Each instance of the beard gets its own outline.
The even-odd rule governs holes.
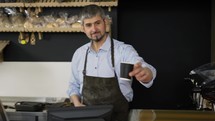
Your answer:
[[[89,38],[93,41],[98,42],[100,41],[105,37],[106,33],[102,34],[95,36],[94,40],[91,35],[91,38]]]

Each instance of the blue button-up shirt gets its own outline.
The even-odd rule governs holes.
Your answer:
[[[143,67],[147,67],[152,70],[153,76],[153,80],[146,84],[139,82],[143,85],[148,88],[153,84],[153,81],[156,75],[156,69],[152,66],[144,61],[142,57],[140,57],[134,48],[130,45],[126,44],[123,42],[113,39],[114,41],[114,56],[115,68],[112,67],[111,54],[111,40],[109,36],[108,36],[106,41],[105,42],[101,47],[98,52],[96,52],[89,46],[91,46],[91,42],[88,43],[77,49],[73,56],[71,63],[71,78],[69,82],[69,87],[67,92],[69,96],[76,95],[81,96],[83,84],[83,75],[84,63],[87,49],[90,48],[88,52],[87,63],[86,71],[86,75],[90,76],[101,77],[113,77],[115,76],[114,71],[114,69],[116,73],[118,78],[118,82],[122,93],[129,102],[132,101],[133,95],[133,91],[131,87],[132,81],[128,81],[122,80],[119,78],[120,70],[120,63],[123,62],[129,62],[134,64],[138,62],[141,62]]]

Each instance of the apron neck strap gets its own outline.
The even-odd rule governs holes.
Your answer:
[[[113,69],[115,67],[114,60],[114,43],[112,37],[111,40],[111,57]]]
[[[112,37],[111,40],[111,58],[113,69],[115,67],[114,60],[114,43]],[[85,77],[86,75],[86,68],[87,62],[88,52],[90,47],[88,47],[87,51],[86,49],[85,59],[84,68],[83,72],[82,72]]]
[[[86,71],[87,59],[89,48],[88,46],[88,48],[85,55],[85,59],[84,68],[83,72],[82,72],[84,76],[86,75]]]

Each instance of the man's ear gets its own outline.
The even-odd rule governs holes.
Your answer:
[[[108,19],[106,18],[103,19],[105,24],[109,23],[108,22]]]
[[[104,19],[104,23],[106,27],[106,32],[110,32],[111,24],[111,23],[110,19],[106,18]]]

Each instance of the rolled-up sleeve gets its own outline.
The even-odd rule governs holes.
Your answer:
[[[68,96],[76,95],[80,96],[80,85],[81,87],[80,83],[79,74],[77,69],[78,67],[77,68],[78,62],[78,58],[77,60],[79,53],[79,51],[78,51],[74,53],[73,58],[71,64],[71,76],[69,82],[69,86],[67,92]],[[74,59],[75,58],[77,59]]]

